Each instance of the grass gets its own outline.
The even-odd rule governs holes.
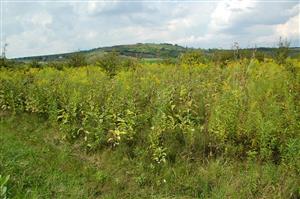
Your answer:
[[[17,116],[6,116],[1,118],[0,127],[0,175],[10,175],[8,186],[8,198],[299,198],[300,182],[296,172],[288,169],[283,165],[265,164],[251,161],[225,160],[221,158],[208,160],[198,160],[190,162],[182,161],[175,164],[166,164],[159,167],[155,167],[144,160],[128,159],[121,150],[104,150],[89,154],[83,152],[74,145],[67,144],[57,137],[57,129],[43,119],[33,115],[24,114]]]
[[[6,175],[10,174],[10,180],[8,184],[8,195],[14,198],[89,198],[95,196],[98,184],[94,174],[96,172],[94,168],[87,165],[72,156],[71,151],[60,145],[55,144],[54,140],[50,139],[52,129],[49,128],[46,123],[40,123],[38,118],[30,119],[25,117],[20,120],[17,118],[1,119],[0,152],[0,173]]]

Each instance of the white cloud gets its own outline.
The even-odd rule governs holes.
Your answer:
[[[298,14],[288,20],[286,23],[277,25],[276,28],[277,35],[280,35],[287,38],[294,38],[294,39],[300,36],[300,29],[299,25],[300,19],[300,13],[298,13]]]
[[[38,26],[42,26],[44,27],[52,23],[52,16],[50,15],[46,12],[42,12],[38,13],[32,16],[27,16],[30,23],[31,22],[33,25]]]
[[[219,2],[211,16],[211,18],[210,27],[214,30],[218,31],[227,28],[233,24],[235,20],[239,18],[240,16],[251,12],[251,11],[255,6],[256,2],[248,0],[241,1],[239,0],[227,0],[225,1]]]
[[[299,45],[299,12],[300,2],[275,2],[240,0],[227,0],[219,2],[169,2],[157,1],[153,2],[103,1],[72,2],[68,3],[56,2],[16,3],[4,2],[3,38],[9,43],[8,52],[8,57],[26,56],[70,51],[93,48],[103,46],[144,42],[167,42],[194,47],[209,48],[230,48],[234,41],[238,41],[241,47],[257,46],[274,46],[280,36],[287,37],[292,41],[293,45]]]

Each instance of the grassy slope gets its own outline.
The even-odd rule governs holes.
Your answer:
[[[186,51],[187,49],[179,45],[165,44],[146,43],[144,44],[118,45],[116,46],[95,48],[89,50],[81,51],[79,52],[82,53],[88,58],[96,56],[100,56],[107,52],[115,51],[120,53],[122,55],[135,57],[148,58],[168,57],[172,58],[177,57],[181,53]],[[41,61],[48,61],[59,60],[62,58],[68,57],[75,52],[69,52],[71,53],[66,53],[49,55],[45,55],[28,57],[24,57],[16,58],[16,60],[23,61],[30,61],[34,59]]]
[[[119,151],[105,151],[87,155],[77,150],[72,146],[58,141],[56,130],[43,120],[33,116],[24,115],[16,117],[2,117],[0,124],[0,174],[5,175],[11,175],[8,192],[11,198],[295,198],[299,197],[299,180],[294,173],[281,166],[276,166],[272,164],[262,165],[257,163],[233,161],[225,162],[221,159],[204,162],[180,162],[175,165],[166,165],[157,170],[152,170],[151,166],[138,161],[129,160]]]

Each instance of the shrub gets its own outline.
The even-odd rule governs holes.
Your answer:
[[[116,52],[110,52],[106,54],[97,61],[97,65],[101,67],[110,77],[115,76],[118,70],[120,69],[121,61],[119,54]]]
[[[119,71],[124,70],[134,70],[138,68],[139,66],[139,64],[136,59],[132,58],[122,57],[117,52],[113,51],[106,54],[101,57],[96,61],[96,65],[100,66],[107,74],[111,77],[115,76]]]
[[[201,51],[193,51],[185,53],[180,56],[180,62],[182,65],[195,66],[201,64],[207,63],[207,60],[203,52]]]
[[[77,52],[79,53],[74,53],[69,56],[67,60],[67,65],[70,67],[75,67],[86,66],[87,64],[85,55],[82,53],[81,53]]]
[[[213,54],[212,60],[217,63],[224,65],[226,65],[229,61],[234,60],[234,55],[232,51],[226,50],[215,50],[215,52]]]
[[[286,40],[284,40],[280,37],[278,44],[278,48],[274,56],[275,61],[279,64],[284,64],[286,59],[287,59],[289,52],[289,50],[290,42],[289,42]]]

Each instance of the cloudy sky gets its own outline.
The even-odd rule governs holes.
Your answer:
[[[300,4],[298,0],[291,1],[259,1],[237,0],[213,1],[148,1],[78,1],[51,1],[1,0],[1,44],[8,43],[7,52],[8,58],[17,57],[67,52],[105,46],[143,42],[168,43],[179,44],[184,46],[206,48],[230,48],[234,42],[239,42],[241,47],[267,46],[274,47],[281,36],[291,41],[292,46],[300,46]]]

